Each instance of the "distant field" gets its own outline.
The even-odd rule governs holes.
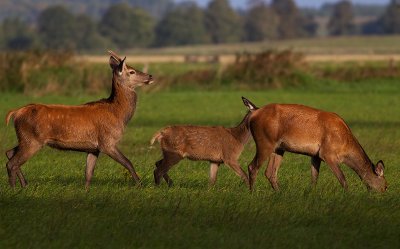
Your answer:
[[[394,81],[376,81],[346,84],[324,85],[310,89],[243,91],[166,91],[154,93],[140,92],[137,112],[128,126],[120,148],[132,161],[143,181],[143,187],[136,189],[122,167],[103,155],[98,162],[90,193],[84,192],[84,176],[85,154],[44,149],[22,167],[30,185],[25,189],[12,190],[8,187],[5,168],[0,175],[0,248],[254,248],[400,248],[400,160],[398,152],[400,145],[400,85]],[[241,101],[240,96],[246,96],[260,106],[272,102],[301,103],[336,112],[346,120],[373,161],[384,159],[389,189],[385,194],[369,193],[353,171],[346,166],[342,167],[349,183],[349,191],[345,193],[329,169],[324,163],[316,189],[310,189],[310,159],[304,156],[286,154],[279,174],[281,192],[273,192],[261,170],[257,180],[255,192],[250,193],[235,174],[225,166],[221,167],[217,184],[213,189],[208,187],[208,163],[183,161],[169,172],[176,185],[171,188],[154,186],[152,173],[155,161],[160,158],[158,145],[149,149],[149,141],[153,133],[162,127],[171,124],[189,124],[233,126],[239,122],[246,111]],[[4,117],[8,110],[32,102],[78,104],[96,98],[87,96],[72,97],[62,96],[50,96],[39,98],[7,93],[0,93],[0,117]],[[16,144],[13,128],[2,125],[0,129],[0,143],[2,152]],[[245,170],[254,155],[254,143],[249,143],[240,160],[242,166]],[[6,160],[2,153],[0,164],[4,167]]]
[[[341,62],[357,62],[380,61],[400,61],[400,54],[306,54],[305,60],[309,62],[332,62],[336,63]],[[132,54],[127,56],[130,63],[185,63],[185,55],[138,55]],[[106,63],[108,59],[108,56],[84,55],[82,56],[77,56],[77,59],[93,63]],[[221,64],[229,64],[235,62],[235,55],[222,55],[218,57]],[[198,58],[199,62],[204,62],[208,56],[199,55]]]
[[[400,61],[400,36],[365,36],[363,37],[353,37],[323,38],[303,39],[279,41],[272,41],[257,43],[225,44],[221,45],[209,45],[189,46],[153,49],[145,49],[126,51],[125,52],[131,62],[136,63],[150,63],[185,62],[185,56],[190,55],[197,55],[200,62],[204,61],[211,55],[220,55],[220,62],[224,64],[233,62],[235,58],[235,53],[242,52],[258,52],[270,49],[279,49],[277,50],[290,49],[306,54],[306,60],[313,62],[328,61],[338,62],[347,61],[374,61],[391,60]],[[82,55],[77,58],[92,62],[103,63],[108,60],[106,55]]]

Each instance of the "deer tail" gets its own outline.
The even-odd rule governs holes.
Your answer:
[[[153,145],[156,140],[157,140],[159,143],[162,137],[162,132],[161,130],[157,132],[156,132],[152,138],[150,144]]]
[[[5,121],[6,121],[6,125],[8,125],[10,120],[11,120],[12,117],[14,120],[15,113],[20,109],[15,109],[13,110],[12,110],[7,113]]]

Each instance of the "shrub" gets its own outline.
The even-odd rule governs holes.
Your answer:
[[[240,83],[244,83],[254,88],[263,87],[281,88],[287,86],[296,86],[302,84],[307,77],[307,68],[303,54],[291,51],[292,50],[276,51],[271,50],[256,54],[252,54],[246,53],[237,55],[235,63],[227,67],[222,74],[221,79],[223,83],[233,82]]]
[[[29,52],[5,53],[0,54],[0,90],[5,91],[11,91],[34,95],[39,95],[51,93],[62,94],[78,94],[84,91],[92,93],[97,93],[104,90],[110,84],[109,79],[108,71],[80,62],[78,66],[72,53],[66,52],[49,52],[31,51]]]

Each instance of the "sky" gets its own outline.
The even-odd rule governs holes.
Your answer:
[[[337,0],[295,0],[297,4],[301,6],[314,7],[318,7],[322,5],[323,3],[332,2],[337,2]],[[384,5],[388,4],[390,0],[354,0],[351,2],[356,3],[377,4],[384,4]],[[246,6],[246,4],[247,0],[230,0],[231,3],[234,7],[238,8],[242,8]],[[204,6],[210,1],[208,0],[190,0],[199,3],[199,5]],[[184,1],[182,0],[175,0],[178,1]]]

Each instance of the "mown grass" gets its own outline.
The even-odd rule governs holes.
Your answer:
[[[394,81],[372,81],[344,84],[314,86],[304,89],[246,91],[178,91],[174,90],[152,93],[140,92],[137,112],[128,126],[120,148],[131,159],[143,181],[143,188],[135,187],[123,168],[105,156],[100,156],[90,191],[84,191],[84,176],[85,154],[44,149],[22,167],[30,186],[24,189],[11,190],[7,184],[6,169],[0,176],[0,248],[165,248],[398,248],[400,244],[400,177],[398,149],[400,145],[400,84]],[[286,154],[279,175],[281,191],[274,193],[260,170],[254,193],[250,193],[233,172],[226,167],[221,167],[215,188],[208,188],[208,164],[204,162],[183,161],[169,172],[175,184],[172,188],[154,186],[152,175],[154,164],[160,157],[159,147],[149,148],[149,141],[153,133],[163,126],[171,124],[191,124],[232,126],[239,122],[246,111],[241,101],[240,96],[246,96],[259,106],[272,102],[301,103],[336,112],[346,120],[373,161],[384,159],[389,189],[385,194],[368,193],[354,172],[343,166],[349,185],[349,191],[345,192],[326,165],[322,166],[318,185],[314,190],[310,186],[310,159],[301,155]],[[4,117],[7,110],[32,102],[77,104],[97,98],[86,96],[79,97],[49,96],[37,98],[14,94],[1,93],[0,102],[0,116]],[[2,152],[16,144],[13,128],[3,125],[0,130],[1,148]],[[253,143],[249,143],[240,160],[242,167],[246,168],[254,154],[255,147]],[[1,156],[0,163],[4,166],[6,162],[5,156]]]

